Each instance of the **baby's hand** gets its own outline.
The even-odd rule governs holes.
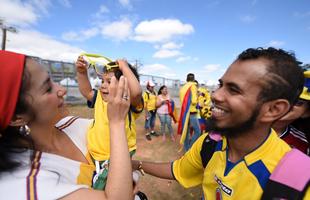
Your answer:
[[[80,73],[87,73],[87,63],[84,59],[83,56],[79,56],[75,64],[77,72]]]
[[[113,76],[110,83],[109,87],[108,106],[108,118],[110,123],[113,123],[124,122],[126,117],[127,116],[130,104],[130,93],[128,87],[127,79],[123,76],[122,75],[117,83],[117,79]]]
[[[123,67],[128,67],[128,62],[124,59],[118,59],[116,62],[118,63],[120,71],[121,69],[121,71],[125,68]]]

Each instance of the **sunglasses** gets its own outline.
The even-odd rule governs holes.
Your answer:
[[[96,54],[83,53],[81,55],[86,62],[88,63],[88,68],[93,68],[99,78],[102,78],[103,74],[104,74],[119,68],[119,66],[117,62],[115,62],[108,58],[104,56]]]
[[[296,103],[295,102],[295,106],[302,106],[307,103],[307,101],[302,99],[298,99]]]

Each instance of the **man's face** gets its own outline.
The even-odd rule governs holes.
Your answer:
[[[149,86],[149,89],[152,93],[154,90],[154,86]]]
[[[262,104],[257,98],[262,88],[262,84],[264,80],[264,76],[266,75],[266,61],[258,59],[259,60],[239,61],[234,62],[219,81],[219,88],[213,92],[211,97],[213,104],[211,122],[215,129],[228,137],[235,137],[252,129],[256,125]]]

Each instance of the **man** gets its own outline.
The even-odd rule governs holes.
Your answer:
[[[191,148],[192,144],[197,140],[201,133],[200,127],[198,119],[198,108],[197,110],[198,96],[197,83],[195,82],[195,78],[194,74],[190,73],[187,76],[186,83],[180,90],[180,96],[181,108],[178,127],[178,134],[181,134],[180,144],[184,145],[184,150],[187,151]],[[190,131],[191,127],[193,129],[193,133],[191,137]]]
[[[154,82],[150,80],[147,82],[146,89],[147,89],[143,94],[144,105],[145,111],[145,127],[146,135],[145,135],[147,140],[151,140],[151,135],[156,136],[160,136],[154,131],[156,116],[156,98],[157,98],[156,94],[154,90],[155,84],[153,83]]]
[[[132,167],[158,177],[169,179],[175,179],[186,188],[202,184],[204,199],[260,199],[262,195],[269,177],[283,156],[292,149],[271,129],[272,124],[288,112],[297,99],[303,88],[303,75],[295,56],[284,51],[271,48],[265,49],[259,48],[257,49],[248,49],[240,54],[237,59],[229,67],[219,81],[219,88],[212,93],[211,97],[213,104],[211,123],[214,127],[213,130],[221,134],[222,138],[217,142],[212,156],[204,167],[203,151],[201,151],[204,142],[209,143],[203,140],[209,135],[205,134],[200,137],[183,157],[170,163],[158,163],[134,161]],[[306,195],[310,195],[309,189]]]

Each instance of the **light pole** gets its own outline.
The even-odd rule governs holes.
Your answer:
[[[17,33],[17,31],[15,27],[10,26],[6,26],[3,21],[3,20],[0,19],[0,27],[2,30],[2,48],[0,49],[5,50],[6,44],[6,37],[7,31],[15,33]]]

